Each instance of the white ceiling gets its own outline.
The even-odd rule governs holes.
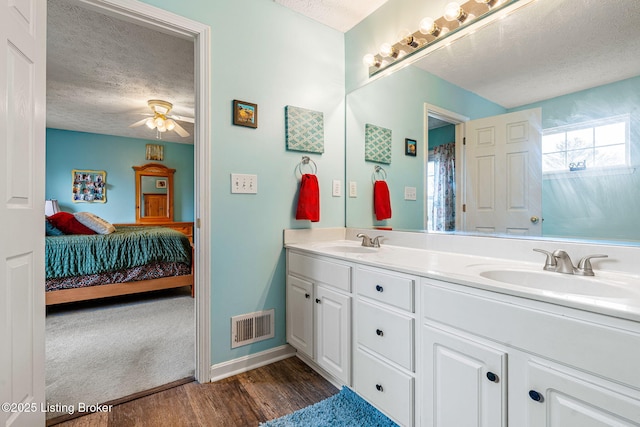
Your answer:
[[[496,31],[482,30],[435,51],[419,61],[416,65],[457,85],[506,107],[518,106],[640,74],[640,0],[538,0],[500,22]],[[143,126],[129,129],[130,124],[140,120],[150,111],[145,103],[150,99],[163,99],[174,103],[174,114],[193,118],[195,113],[193,43],[119,20],[80,6],[78,0],[48,0],[47,69],[47,127],[154,140],[157,133]],[[387,0],[273,0],[341,31],[351,28]],[[180,122],[192,136],[183,139],[173,132],[162,133],[162,139],[176,142],[193,143],[193,124]]]

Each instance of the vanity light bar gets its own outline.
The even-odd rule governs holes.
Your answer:
[[[383,44],[384,48],[376,54],[366,54],[363,58],[364,63],[368,68],[369,78],[388,67],[418,52],[440,40],[444,39],[464,26],[477,20],[499,9],[508,3],[512,3],[519,0],[470,0],[460,6],[454,2],[447,4],[445,15],[437,19],[425,18],[420,22],[420,28],[412,33],[403,34],[400,40],[392,45],[387,43]],[[456,13],[451,12],[455,9]]]

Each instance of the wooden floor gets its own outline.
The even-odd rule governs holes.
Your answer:
[[[90,414],[56,425],[64,427],[88,427],[169,426],[173,427],[188,426],[226,427],[257,426],[261,423],[290,413],[331,396],[339,391],[335,387],[297,358],[294,357],[213,383],[201,384],[193,382],[112,407],[111,412]]]

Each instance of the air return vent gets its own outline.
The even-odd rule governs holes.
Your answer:
[[[274,326],[274,309],[264,311],[251,313],[243,315],[235,316],[231,318],[232,327],[231,334],[231,347],[233,348],[275,337]]]

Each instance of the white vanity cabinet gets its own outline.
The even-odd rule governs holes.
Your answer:
[[[320,257],[314,257],[287,250],[287,303],[286,324],[287,342],[336,379],[340,384],[351,385],[351,268],[349,264]]]
[[[405,426],[414,426],[415,364],[415,349],[414,330],[415,326],[414,291],[417,281],[415,277],[385,270],[356,265],[355,272],[354,345],[354,390],[399,424]]]
[[[640,359],[640,328],[637,322],[621,319],[423,278],[421,288],[421,386],[422,425],[445,427],[453,425],[477,426],[572,427],[597,426],[640,426],[640,370],[636,368]]]

